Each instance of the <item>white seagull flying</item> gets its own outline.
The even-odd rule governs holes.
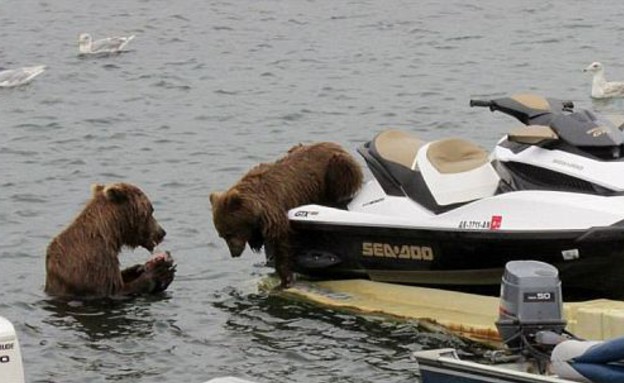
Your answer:
[[[591,97],[598,99],[617,97],[624,97],[624,82],[608,82],[605,77],[604,72],[604,66],[599,62],[594,62],[584,69],[584,72],[588,72],[593,74]]]
[[[26,84],[30,82],[34,78],[43,72],[47,68],[43,64],[38,66],[25,67],[14,69],[0,70],[0,87],[5,88],[14,87]]]
[[[78,39],[79,47],[79,55],[100,54],[112,54],[121,52],[125,47],[136,35],[132,35],[127,37],[110,37],[97,40],[93,40],[91,35],[87,33],[80,34]]]

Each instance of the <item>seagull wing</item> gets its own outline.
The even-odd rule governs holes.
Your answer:
[[[0,87],[9,87],[18,86],[24,84],[28,82],[41,73],[45,70],[45,66],[35,66],[33,67],[26,67],[18,69],[7,70],[0,72]]]
[[[624,96],[624,82],[607,82],[603,88],[604,95],[605,97]]]
[[[102,53],[106,52],[111,53],[117,52],[123,49],[125,46],[134,36],[128,37],[111,37],[97,40],[92,43],[92,53]]]

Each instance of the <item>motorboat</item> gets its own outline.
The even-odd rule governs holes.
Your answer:
[[[299,273],[314,278],[363,277],[378,281],[454,289],[496,295],[505,264],[509,261],[531,259],[546,262],[556,267],[566,288],[566,300],[602,298],[624,299],[624,203],[624,149],[623,118],[619,116],[600,116],[588,110],[578,109],[570,102],[528,93],[489,100],[471,100],[470,106],[488,108],[511,116],[521,123],[502,137],[491,152],[466,139],[452,137],[426,142],[409,132],[398,130],[384,130],[358,148],[372,176],[353,199],[343,206],[304,205],[290,210],[288,214],[293,233],[291,242],[293,269]]]
[[[580,339],[565,330],[566,322],[563,318],[561,286],[557,269],[545,263],[533,261],[514,261],[507,264],[501,283],[499,318],[496,325],[505,344],[505,349],[491,350],[477,358],[473,355],[462,358],[456,349],[437,349],[413,352],[421,383],[570,383],[576,382],[599,383],[624,381],[624,336],[604,341],[595,341]]]
[[[25,381],[21,350],[14,326],[8,319],[0,316],[0,375],[2,382],[9,383],[24,383]]]

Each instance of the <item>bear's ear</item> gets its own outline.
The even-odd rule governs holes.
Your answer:
[[[91,190],[92,196],[96,196],[104,190],[104,185],[95,183],[91,185]]]
[[[223,206],[225,206],[227,210],[231,211],[236,210],[242,206],[243,200],[241,196],[239,191],[235,189],[231,189],[224,193],[221,197],[222,202]]]
[[[121,185],[117,184],[112,184],[105,187],[103,192],[108,200],[112,202],[119,203],[124,201],[128,199],[127,193]]]
[[[214,206],[216,205],[218,200],[222,197],[224,193],[222,192],[214,192],[212,193],[211,193],[209,198],[210,198],[211,205]]]
[[[210,201],[212,206],[214,207],[219,204],[228,210],[236,210],[241,206],[243,201],[237,189],[231,189],[226,192],[214,192],[210,194]]]

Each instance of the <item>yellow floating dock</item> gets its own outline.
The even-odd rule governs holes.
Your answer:
[[[294,287],[279,291],[279,295],[307,301],[327,307],[358,312],[365,314],[383,315],[397,318],[418,320],[422,322],[440,326],[458,335],[484,343],[495,344],[500,341],[495,325],[498,316],[499,298],[434,289],[377,282],[366,280],[337,280],[335,281],[298,281]],[[601,299],[582,302],[564,303],[564,315],[568,322],[567,330],[582,338],[597,340],[606,339],[624,335],[624,302]]]

